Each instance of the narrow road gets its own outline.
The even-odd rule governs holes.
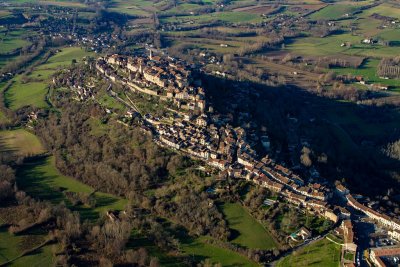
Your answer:
[[[133,104],[131,104],[127,102],[123,99],[118,96],[118,94],[111,89],[112,86],[111,83],[107,89],[107,93],[108,92],[110,96],[117,100],[117,101],[121,103],[129,108],[134,110],[140,114],[139,110],[138,109],[134,103],[128,98],[128,100]]]
[[[143,116],[143,115],[140,111],[138,107],[136,105],[131,99],[127,93],[125,91],[125,95],[131,104],[134,108],[134,110]]]

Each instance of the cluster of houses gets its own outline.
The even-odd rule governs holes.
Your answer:
[[[158,135],[158,140],[164,145],[169,147],[186,153],[196,158],[204,160],[207,164],[220,170],[220,176],[230,177],[247,180],[278,193],[288,201],[300,207],[322,216],[336,223],[338,220],[338,216],[328,205],[327,200],[331,197],[333,192],[327,187],[317,183],[306,185],[302,179],[291,171],[283,166],[275,163],[271,158],[265,157],[260,160],[257,159],[257,154],[246,140],[246,134],[243,128],[240,127],[234,128],[228,125],[219,127],[214,124],[209,124],[207,115],[203,114],[192,120],[177,120],[172,124],[161,123],[153,124]]]
[[[97,53],[102,51],[104,49],[108,49],[112,46],[110,44],[112,40],[116,41],[117,37],[115,35],[111,35],[107,33],[95,34],[88,35],[75,32],[72,33],[60,32],[59,28],[53,26],[51,27],[46,27],[46,30],[42,30],[41,33],[50,36],[53,40],[62,39],[72,43],[76,45],[82,46],[89,50]]]
[[[81,101],[85,101],[89,99],[94,99],[95,97],[95,93],[93,89],[95,87],[90,85],[86,86],[83,86],[74,84],[71,88],[72,91],[75,92],[77,100]]]
[[[219,170],[221,178],[231,177],[239,179],[245,179],[277,193],[285,200],[303,209],[336,223],[341,220],[339,230],[344,240],[343,251],[355,254],[357,247],[354,241],[353,223],[350,219],[350,213],[346,208],[339,206],[332,206],[328,202],[333,195],[333,189],[318,183],[305,183],[303,179],[287,168],[277,163],[267,156],[260,159],[255,150],[251,132],[240,127],[235,128],[215,113],[205,112],[205,101],[203,106],[197,105],[198,101],[204,101],[205,95],[203,88],[194,85],[189,68],[185,63],[153,57],[128,57],[116,55],[99,58],[96,63],[97,70],[115,82],[120,82],[129,86],[133,89],[144,93],[156,95],[163,99],[173,99],[174,103],[183,104],[186,100],[193,104],[198,111],[194,117],[193,113],[183,112],[171,122],[167,122],[149,115],[143,117],[145,124],[152,129],[154,140],[160,145],[184,152],[194,158],[203,160],[206,164]],[[369,217],[389,229],[388,235],[400,241],[400,222],[396,219],[380,213],[361,204],[353,198],[348,189],[340,184],[336,184],[336,193],[347,199],[348,205],[363,212]],[[304,241],[311,233],[303,229],[290,238],[297,239],[301,237]],[[264,141],[269,148],[269,139],[266,135]]]
[[[394,233],[394,237],[399,236],[400,234],[400,222],[397,218],[393,218],[385,214],[380,213],[377,211],[363,205],[356,200],[351,194],[347,194],[346,197],[347,200],[349,205],[358,210],[362,212],[375,221],[379,224],[391,230],[389,231],[393,233]]]
[[[171,100],[179,108],[185,110],[198,110],[203,112],[206,106],[205,93],[199,80],[194,80],[192,76],[191,67],[182,62],[171,58],[167,58],[156,56],[152,56],[152,52],[150,49],[150,56],[135,57],[131,57],[119,55],[112,55],[98,58],[96,65],[97,70],[113,81],[123,84],[135,91],[159,97],[164,100]]]
[[[214,119],[212,114],[205,114],[205,102],[202,107],[197,106],[201,112],[197,117],[185,116],[181,119],[174,119],[172,124],[163,122],[150,116],[144,118],[154,129],[157,142],[172,149],[179,150],[191,156],[204,161],[209,165],[220,170],[220,176],[227,176],[240,179],[245,179],[280,194],[287,201],[318,215],[326,218],[336,223],[341,217],[341,213],[331,208],[327,201],[333,194],[330,188],[317,183],[307,184],[297,175],[285,167],[276,163],[267,156],[260,160],[247,137],[244,129],[240,127],[235,128]],[[150,57],[130,57],[118,55],[113,55],[99,58],[96,63],[97,70],[108,77],[113,81],[125,83],[133,88],[140,87],[141,92],[160,96],[162,98],[182,99],[196,101],[205,99],[204,90],[200,87],[195,87],[190,84],[196,84],[192,79],[189,65],[179,61],[155,57],[150,53]]]

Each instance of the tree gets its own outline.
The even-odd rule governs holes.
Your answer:
[[[302,155],[300,156],[300,160],[303,165],[307,167],[310,167],[312,165],[312,161],[310,157],[311,151],[310,149],[304,146],[301,152],[302,152]]]
[[[160,266],[159,261],[157,258],[153,257],[152,257],[150,261],[149,267],[158,267]]]

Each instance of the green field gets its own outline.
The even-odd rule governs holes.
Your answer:
[[[24,83],[21,75],[14,77],[12,86],[6,91],[5,96],[6,105],[13,110],[17,110],[28,105],[40,108],[44,108],[48,107],[45,97],[48,91],[47,85],[50,81],[49,77],[58,69],[70,65],[73,59],[80,62],[84,56],[93,54],[78,47],[68,47],[63,49],[48,59],[46,63],[40,65],[33,70],[27,77],[35,80]]]
[[[359,8],[360,7],[355,4],[336,4],[332,5],[329,5],[310,15],[309,17],[312,19],[321,20],[319,19],[326,20],[332,20],[339,19],[345,17],[347,13],[349,16]]]
[[[31,43],[25,40],[26,31],[22,30],[17,30],[15,31],[11,31],[7,33],[4,31],[0,31],[0,45],[1,49],[0,54],[5,54],[10,52],[16,49],[21,48],[30,44]]]
[[[187,255],[198,262],[208,259],[213,263],[219,263],[223,266],[230,266],[253,267],[260,266],[256,263],[251,261],[244,256],[224,248],[222,248],[216,245],[208,244],[206,240],[210,240],[210,237],[205,237],[193,238],[186,236],[180,238],[181,243],[180,248],[182,254]],[[127,246],[129,248],[134,248],[143,247],[153,256],[157,257],[160,261],[161,266],[171,267],[186,266],[183,260],[175,256],[167,254],[154,245],[154,243],[146,237],[139,234],[137,231],[133,230],[131,238]]]
[[[400,29],[392,29],[384,31],[382,31],[376,36],[382,39],[387,41],[391,41],[400,42]]]
[[[53,157],[43,159],[38,159],[27,163],[17,170],[17,182],[19,187],[30,195],[34,196],[37,198],[50,201],[55,204],[65,201],[69,206],[69,202],[63,192],[80,192],[89,194],[93,192],[93,188],[82,183],[74,178],[62,175],[55,167],[55,161]],[[123,210],[127,202],[127,199],[122,199],[106,193],[95,192],[96,208],[90,208],[85,206],[71,207],[74,210],[78,210],[84,219],[96,219],[103,213],[109,210]]]
[[[266,249],[272,249],[276,247],[275,243],[264,227],[249,214],[247,210],[237,203],[226,203],[222,206],[222,210],[228,222],[229,227],[237,233],[237,236],[231,242],[250,248]]]
[[[220,263],[224,266],[240,266],[244,267],[258,266],[258,264],[247,259],[247,258],[227,249],[221,248],[217,246],[206,243],[206,237],[202,237],[194,240],[188,244],[183,244],[181,248],[185,254],[192,255],[196,258],[200,260],[201,259],[209,258],[213,263]]]
[[[305,55],[324,56],[342,54],[372,57],[390,57],[399,53],[399,48],[394,46],[389,46],[361,44],[361,40],[365,39],[361,36],[355,36],[348,33],[332,35],[323,38],[315,37],[309,37],[294,39],[292,43],[287,44],[286,50],[296,54]],[[342,47],[341,44],[347,42],[351,43],[352,47]]]
[[[198,15],[185,16],[173,17],[168,17],[161,20],[164,22],[188,22],[193,21],[199,23],[203,23],[220,20],[229,23],[256,23],[262,21],[262,17],[258,15],[253,14],[246,12],[216,12],[214,13]]]
[[[19,242],[20,244],[21,239],[19,236],[15,236],[8,233],[7,229],[5,227],[1,227],[3,228],[0,228],[0,263],[3,263],[18,256],[20,252],[17,250]]]
[[[279,267],[292,267],[313,266],[317,267],[321,266],[326,267],[338,267],[340,263],[341,247],[333,243],[326,239],[323,239],[316,242],[306,246],[279,261],[276,266]]]
[[[114,109],[122,110],[126,109],[124,108],[126,107],[112,97],[105,93],[98,99],[98,102],[103,106]]]
[[[17,110],[25,106],[31,106],[39,108],[44,108],[49,107],[45,100],[45,96],[48,91],[46,82],[35,82],[23,83],[21,79],[21,74],[13,80],[12,86],[5,92],[5,101],[7,107],[13,110]]]
[[[384,3],[375,7],[363,11],[363,14],[367,16],[371,15],[375,13],[385,16],[391,17],[395,18],[400,19],[400,9],[393,6],[389,4]]]
[[[16,129],[18,130],[0,131],[0,153],[9,152],[15,153],[15,154],[24,156],[29,155],[42,154],[40,153],[46,152],[44,148],[37,137],[33,134],[23,129]]]
[[[56,70],[61,67],[69,66],[74,58],[77,62],[81,61],[83,57],[93,55],[93,53],[86,51],[83,49],[79,47],[65,47],[67,48],[62,48],[61,51],[49,58],[46,63],[41,65],[36,68],[36,70],[49,70],[54,72]],[[31,74],[34,75],[35,71]]]
[[[78,1],[70,0],[9,0],[9,2],[20,3],[18,4],[25,3],[39,3],[43,5],[52,5],[65,7],[69,7],[74,8],[72,7],[78,8],[87,7],[86,5]]]
[[[0,55],[0,68],[2,68],[9,63],[18,58],[18,55],[12,55],[14,56],[8,55]]]
[[[110,11],[112,11],[130,15],[143,16],[149,16],[155,9],[153,5],[152,1],[138,0],[134,1],[124,0],[114,0],[110,6]]]
[[[204,6],[198,4],[184,3],[183,3],[179,5],[170,9],[166,12],[167,14],[171,12],[177,13],[184,12],[195,11],[195,10],[200,8]]]
[[[40,233],[34,233],[18,235],[13,235],[9,233],[5,227],[0,227],[0,264],[4,263],[17,257],[25,250],[28,249],[33,248],[39,244],[45,239],[45,235]],[[10,264],[6,266],[9,266],[23,267],[28,266],[52,266],[53,260],[52,247],[55,245],[47,245],[31,254],[22,257],[14,261]]]
[[[354,253],[346,252],[344,256],[345,261],[346,260],[353,261],[354,259],[355,254]]]
[[[372,83],[376,83],[385,84],[396,88],[400,86],[400,80],[396,79],[387,79],[389,80],[379,78],[379,75],[377,75],[377,67],[379,64],[380,60],[374,59],[367,59],[360,67],[356,69],[354,68],[336,68],[330,69],[333,71],[339,74],[347,75],[348,74],[356,76],[362,76],[367,82]]]

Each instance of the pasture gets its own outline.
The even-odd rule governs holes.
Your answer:
[[[13,110],[17,110],[25,106],[31,106],[39,108],[45,108],[49,106],[45,101],[45,96],[48,90],[45,82],[35,82],[23,83],[21,74],[20,75],[14,78],[12,86],[5,92],[5,103],[7,107]]]
[[[32,195],[39,199],[51,201],[52,203],[57,204],[63,201],[73,210],[79,211],[83,219],[95,220],[102,214],[109,210],[123,210],[128,200],[118,198],[112,195],[100,192],[94,192],[94,189],[75,179],[61,174],[55,167],[55,161],[54,157],[49,157],[47,158],[37,159],[26,163],[22,167],[17,170],[17,180],[19,187],[30,195]],[[77,206],[71,206],[71,204],[65,195],[65,192],[85,193],[88,194],[94,193],[96,201],[96,208],[91,208],[83,205]]]
[[[340,262],[341,252],[341,247],[330,241],[325,238],[314,243],[308,245],[295,252],[279,261],[276,266],[279,267],[290,267],[294,266],[298,267],[313,266],[335,267],[339,266]]]
[[[83,48],[77,47],[65,47],[67,48],[62,48],[61,51],[57,53],[48,59],[46,63],[41,65],[36,68],[36,70],[44,70],[55,71],[59,68],[61,68],[70,65],[74,59],[78,62],[82,60],[83,57],[93,55],[93,54],[94,53],[85,51]],[[34,75],[34,71],[32,75]]]
[[[316,12],[311,14],[309,18],[317,20],[333,20],[345,17],[346,13],[350,15],[358,9],[359,8],[355,5],[340,4],[337,4],[333,5],[329,5]]]
[[[160,20],[163,22],[174,22],[185,23],[190,22],[201,23],[205,23],[213,21],[221,21],[229,23],[256,23],[262,21],[262,17],[248,12],[231,12],[225,11],[223,12],[217,12],[206,14],[198,15],[184,16],[174,17],[176,16],[167,17]]]
[[[151,1],[139,0],[135,1],[123,0],[114,0],[116,1],[112,1],[111,6],[110,4],[109,10],[129,15],[138,16],[150,16],[156,9],[153,5],[155,4]]]
[[[171,267],[182,267],[186,266],[183,261],[178,257],[171,255],[169,255],[156,246],[153,241],[148,238],[144,233],[141,233],[135,229],[133,229],[129,240],[127,244],[127,249],[137,249],[141,247],[145,248],[151,256],[156,257],[159,259],[160,266]]]
[[[40,141],[35,135],[23,129],[18,129],[16,130],[8,130],[0,131],[0,153],[10,153],[8,152],[14,153],[17,155],[25,156],[30,155],[35,155],[40,154],[46,152]]]
[[[16,76],[13,80],[13,84],[5,93],[5,102],[6,106],[13,110],[17,110],[28,105],[39,108],[45,108],[49,106],[45,100],[45,98],[48,91],[47,85],[50,81],[50,77],[54,72],[63,67],[70,65],[74,59],[78,62],[82,60],[83,57],[92,54],[79,47],[68,47],[63,49],[48,59],[47,62],[36,67],[25,77],[29,82],[24,82],[23,76],[24,74]],[[28,80],[32,78],[32,82]]]
[[[108,93],[103,93],[101,97],[99,97],[98,102],[103,106],[111,109],[124,110],[125,110],[125,106],[123,105],[112,97],[107,94]]]
[[[191,12],[196,11],[196,9],[202,8],[203,6],[198,4],[184,3],[182,3],[177,6],[170,9],[166,12],[166,14],[171,13]]]
[[[245,257],[227,249],[208,243],[212,238],[203,236],[196,238],[191,237],[174,227],[173,229],[168,229],[174,232],[179,231],[175,233],[178,237],[181,243],[180,247],[182,254],[191,256],[195,260],[199,262],[208,259],[213,263],[219,263],[223,266],[231,266],[254,267],[259,266],[258,264],[249,260]],[[160,261],[160,265],[169,267],[186,266],[184,262],[177,256],[167,254],[158,248],[153,241],[148,239],[143,233],[140,233],[135,230],[133,230],[129,241],[127,247],[130,248],[144,247],[152,256],[156,256]],[[169,222],[165,222],[167,228],[171,226]]]
[[[247,210],[238,203],[224,203],[221,207],[226,219],[228,223],[229,228],[233,230],[234,237],[231,241],[245,247],[251,248],[266,249],[264,250],[276,248],[276,246],[272,238],[263,226],[249,214]]]
[[[395,18],[400,19],[400,9],[391,5],[388,3],[384,3],[382,4],[381,4],[372,8],[363,11],[363,15],[368,16],[369,16],[375,13],[384,16],[392,17]]]
[[[384,79],[380,78],[377,74],[377,67],[379,64],[380,60],[374,59],[368,59],[358,68],[332,68],[331,70],[339,74],[342,74],[346,75],[348,74],[356,76],[362,76],[367,82],[372,83],[378,83],[383,84],[394,87],[395,88],[400,87],[400,80],[398,79]]]
[[[375,44],[362,44],[361,41],[365,38],[362,36],[355,36],[348,33],[338,34],[328,36],[323,38],[315,37],[309,37],[294,39],[286,45],[286,51],[301,55],[306,55],[321,56],[342,54],[358,56],[373,57],[391,57],[396,54],[398,54],[398,47],[390,46],[386,46]],[[352,43],[351,47],[341,46],[342,43]]]
[[[52,5],[64,7],[79,8],[86,7],[86,5],[78,1],[72,0],[28,0],[9,0],[9,2],[18,3],[18,4],[25,3],[38,3],[44,5]]]
[[[220,263],[224,266],[239,266],[246,267],[259,266],[256,263],[249,260],[245,257],[227,249],[225,249],[215,245],[207,243],[207,237],[201,237],[191,241],[190,243],[186,243],[181,246],[184,253],[188,255],[192,255],[199,260],[209,258],[211,262],[216,263]]]
[[[400,42],[400,29],[388,29],[390,30],[383,31],[377,34],[377,37],[387,41],[392,41],[397,43],[397,47]]]
[[[83,3],[78,1],[68,0],[40,0],[39,3],[43,5],[50,5],[64,7],[78,8],[82,8],[87,7],[87,5]]]
[[[24,39],[27,33],[25,30],[14,30],[12,31],[0,30],[0,44],[1,50],[0,54],[6,54],[11,52],[17,49],[21,48],[30,44],[31,43]]]
[[[11,62],[17,58],[18,56],[2,55],[0,55],[0,69],[10,62]]]
[[[29,232],[24,234],[18,235],[13,235],[8,232],[6,227],[0,227],[0,265],[11,260],[16,259],[6,266],[14,266],[18,267],[29,266],[51,266],[53,263],[53,256],[52,249],[54,245],[47,245],[37,250],[33,253],[29,254],[17,259],[25,250],[31,249],[35,247],[45,240],[45,236],[43,233]]]

